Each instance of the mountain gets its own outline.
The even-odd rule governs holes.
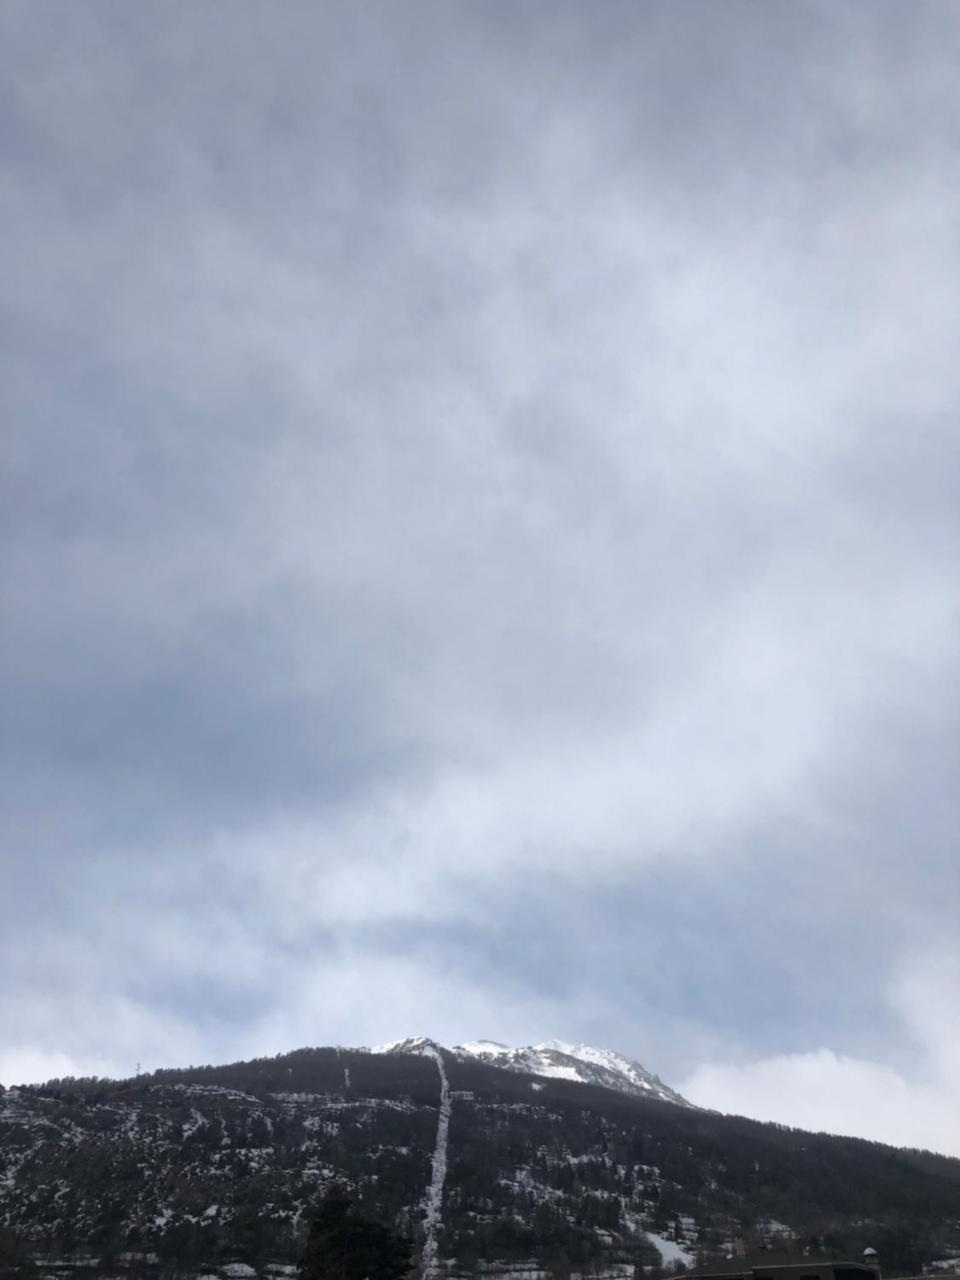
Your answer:
[[[346,1183],[363,1208],[415,1237],[424,1272],[433,1278],[571,1272],[631,1280],[635,1269],[725,1254],[740,1234],[753,1249],[777,1241],[857,1257],[867,1245],[879,1249],[885,1275],[917,1274],[925,1262],[960,1254],[960,1160],[714,1114],[661,1096],[632,1080],[633,1091],[566,1075],[588,1067],[625,1076],[644,1069],[582,1046],[461,1046],[454,1051],[419,1038],[378,1051],[322,1048],[222,1066],[166,1070],[121,1081],[68,1079],[0,1091],[0,1272],[5,1249],[42,1255],[41,1276],[78,1275],[77,1261],[88,1256],[90,1278],[280,1277],[296,1261],[310,1211],[333,1180]]]
[[[462,1059],[471,1058],[501,1069],[516,1071],[524,1074],[591,1084],[629,1094],[666,1101],[689,1107],[693,1105],[638,1063],[614,1051],[554,1040],[519,1048],[488,1040],[477,1040],[454,1046],[450,1052]],[[433,1052],[444,1048],[427,1037],[415,1036],[376,1047],[372,1052],[388,1054]]]
[[[556,1039],[532,1046],[513,1048],[490,1041],[477,1041],[454,1047],[454,1052],[483,1060],[492,1065],[532,1075],[566,1079],[599,1086],[638,1096],[653,1098],[689,1107],[693,1105],[638,1063],[614,1051],[594,1048],[583,1044],[569,1044]]]

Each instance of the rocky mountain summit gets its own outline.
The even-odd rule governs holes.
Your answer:
[[[571,1044],[558,1040],[551,1040],[522,1048],[513,1048],[490,1041],[477,1041],[454,1047],[454,1052],[467,1054],[496,1066],[533,1075],[565,1079],[591,1084],[642,1097],[648,1097],[689,1107],[693,1105],[639,1064],[612,1050],[599,1049],[582,1044]]]
[[[474,1059],[498,1068],[531,1075],[595,1085],[624,1093],[671,1102],[688,1107],[693,1105],[638,1063],[614,1051],[556,1040],[550,1040],[534,1045],[516,1048],[492,1040],[476,1040],[453,1046],[447,1051],[462,1059]],[[417,1036],[375,1047],[374,1053],[420,1053],[443,1049],[441,1045],[427,1037]]]

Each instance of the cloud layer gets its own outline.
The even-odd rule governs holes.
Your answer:
[[[960,21],[939,4],[776,7],[529,5],[497,13],[449,5],[240,5],[225,13],[101,4],[69,10],[33,0],[3,12],[5,272],[0,373],[7,388],[4,877],[0,909],[2,1079],[274,1052],[303,1043],[376,1042],[423,1030],[444,1039],[582,1037],[627,1050],[708,1105],[960,1151],[951,1096],[960,990],[956,968],[958,468],[956,67]]]

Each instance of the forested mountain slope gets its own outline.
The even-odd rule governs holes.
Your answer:
[[[347,1182],[363,1205],[422,1241],[430,1186],[438,1194],[437,1257],[440,1266],[463,1273],[493,1261],[513,1268],[531,1260],[558,1274],[590,1266],[629,1275],[633,1266],[724,1252],[738,1233],[755,1245],[791,1237],[834,1253],[857,1254],[868,1244],[880,1250],[887,1275],[915,1271],[930,1259],[960,1252],[960,1161],[852,1139],[810,1134],[568,1080],[528,1076],[469,1055],[406,1053],[320,1048],[226,1066],[166,1070],[124,1081],[68,1080],[0,1092],[0,1219],[11,1236],[46,1254],[90,1253],[107,1263],[130,1250],[157,1254],[158,1265],[198,1272],[233,1259],[256,1267],[297,1258],[306,1213],[334,1178]],[[442,1178],[436,1172],[442,1073],[447,1081]]]

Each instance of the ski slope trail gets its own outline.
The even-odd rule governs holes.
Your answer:
[[[336,1047],[337,1061],[341,1064],[344,1080],[344,1093],[350,1092],[351,1087],[351,1079],[348,1065],[342,1063],[342,1055],[340,1047]]]
[[[426,1192],[424,1227],[425,1236],[422,1253],[421,1274],[424,1280],[431,1280],[437,1272],[437,1233],[441,1220],[444,1189],[447,1172],[448,1142],[451,1106],[449,1085],[441,1052],[431,1046],[420,1051],[436,1063],[440,1080],[440,1103],[435,1147],[432,1161],[431,1180]]]

